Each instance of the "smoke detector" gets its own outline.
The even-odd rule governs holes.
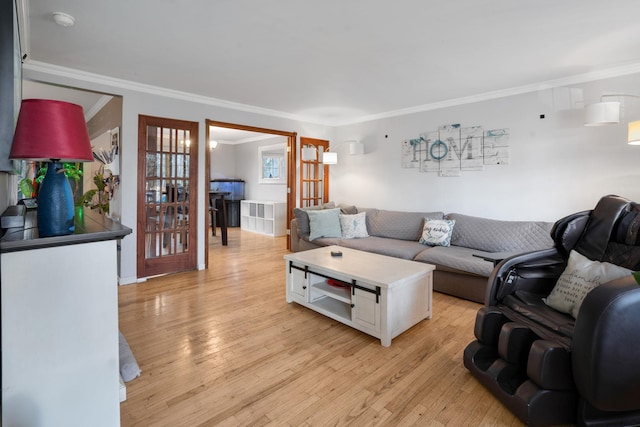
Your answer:
[[[68,14],[61,12],[55,12],[51,15],[53,16],[53,20],[59,25],[63,26],[64,27],[68,27],[73,26],[75,22],[75,18],[72,16]]]

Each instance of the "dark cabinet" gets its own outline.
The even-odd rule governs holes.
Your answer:
[[[230,227],[240,227],[240,200],[244,200],[245,188],[245,181],[238,179],[216,179],[210,181],[210,191],[231,193],[225,196],[225,200],[227,213],[227,225]],[[218,210],[218,215],[220,215],[222,201],[218,198],[215,203]],[[218,224],[220,223],[220,218],[217,218]]]

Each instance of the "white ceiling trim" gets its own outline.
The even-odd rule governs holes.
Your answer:
[[[97,103],[85,114],[85,119],[87,122],[97,114],[113,97],[108,95],[104,95],[102,96],[101,96]]]
[[[207,97],[201,95],[154,86],[106,76],[69,68],[32,60],[27,60],[23,65],[23,69],[36,72],[40,72],[57,76],[74,79],[90,83],[105,85],[117,88],[177,99],[236,110],[289,119],[299,121],[308,122],[326,125],[332,125],[329,123],[321,123],[308,118],[292,114],[264,108]]]
[[[602,70],[596,71],[543,82],[495,91],[433,103],[416,106],[378,114],[364,116],[355,119],[332,124],[334,126],[340,126],[405,115],[462,105],[528,93],[535,92],[542,90],[585,83],[587,82],[633,74],[640,73],[640,63],[632,63]]]
[[[640,73],[640,63],[631,63],[605,69],[538,83],[464,97],[376,114],[363,116],[341,121],[334,121],[328,122],[270,109],[238,103],[160,87],[110,77],[54,65],[38,61],[27,60],[23,65],[24,69],[108,86],[145,93],[225,108],[287,119],[330,126],[340,126],[440,109],[494,99],[523,94],[556,87],[579,84],[592,81],[632,74]]]

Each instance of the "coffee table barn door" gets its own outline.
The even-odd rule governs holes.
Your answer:
[[[198,123],[140,115],[139,120],[138,173],[137,265],[138,277],[147,277],[155,275],[196,269],[197,235],[196,213],[197,209],[197,162]]]

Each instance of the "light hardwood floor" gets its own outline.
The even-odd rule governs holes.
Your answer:
[[[119,288],[119,311],[120,329],[127,338],[141,368],[143,375],[127,384],[127,400],[121,404],[122,426],[266,426],[376,425],[387,426],[518,426],[523,425],[463,368],[462,355],[464,348],[473,338],[473,326],[478,304],[434,292],[433,319],[423,321],[395,339],[389,348],[381,347],[380,341],[298,305],[285,303],[284,237],[274,239],[232,228],[229,233],[229,247],[222,247],[217,236],[210,245],[210,266],[208,270],[171,275]]]

